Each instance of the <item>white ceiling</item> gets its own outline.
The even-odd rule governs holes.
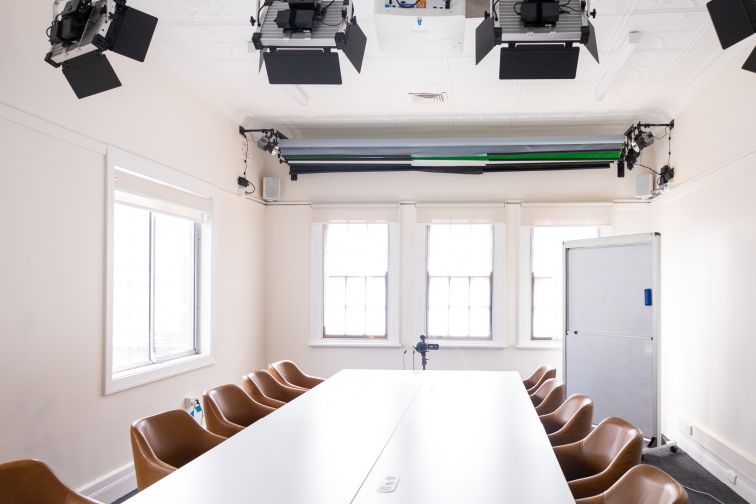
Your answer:
[[[463,53],[444,57],[420,58],[382,54],[378,49],[372,13],[374,0],[356,0],[355,10],[369,41],[362,73],[358,75],[348,62],[342,59],[343,86],[301,86],[308,104],[301,105],[286,86],[270,86],[264,72],[258,73],[258,56],[248,51],[253,30],[248,21],[255,9],[254,0],[130,0],[129,4],[161,18],[149,58],[235,120],[294,131],[315,127],[365,127],[406,129],[420,124],[434,127],[505,126],[614,123],[627,124],[636,119],[663,120],[676,113],[724,71],[737,64],[741,51],[721,51],[705,8],[705,0],[592,0],[598,14],[595,23],[602,64],[598,64],[583,49],[576,81],[499,81],[498,58],[495,50],[477,68],[474,63],[474,30],[481,20],[468,18]],[[631,30],[644,33],[639,45],[602,100],[595,98],[595,89]],[[441,104],[413,104],[409,92],[447,92],[448,102]]]

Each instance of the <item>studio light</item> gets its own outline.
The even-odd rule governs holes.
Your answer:
[[[49,40],[52,46],[44,60],[56,68],[62,67],[62,71],[78,98],[83,98],[118,87],[122,84],[103,52],[109,50],[140,62],[145,60],[158,19],[141,11],[126,6],[126,0],[69,0],[59,12],[60,0],[56,0],[54,4],[53,21],[48,30]]]
[[[553,0],[491,0],[490,11],[485,13],[483,22],[476,28],[476,65],[498,45],[503,45],[500,51],[499,79],[572,79],[576,77],[579,55],[579,45],[584,45],[598,63],[599,59],[595,30],[590,18],[596,16],[596,11],[591,9],[589,0],[575,3],[575,7]]]
[[[344,0],[340,2],[315,0],[267,0],[260,6],[258,0],[257,19],[252,18],[252,23],[256,26],[252,41],[255,48],[260,54],[260,70],[265,64],[269,82],[274,84],[342,84],[341,70],[337,51],[342,51],[357,71],[361,71],[367,39],[357,22],[351,0]]]
[[[639,130],[634,137],[634,141],[640,150],[644,149],[654,143],[655,138],[652,132],[648,131],[641,131]]]
[[[661,138],[667,138],[671,143],[671,132],[674,127],[674,121],[667,123],[637,123],[630,126],[626,131],[624,135],[625,139],[619,159],[617,163],[617,171],[618,177],[625,177],[625,169],[632,170],[639,163],[642,151],[655,143],[656,138],[651,128],[665,128],[666,133]],[[670,142],[669,154],[671,157],[671,144]]]
[[[756,0],[711,0],[706,5],[722,48],[726,49],[756,33]],[[741,68],[756,73],[756,48],[754,50]]]

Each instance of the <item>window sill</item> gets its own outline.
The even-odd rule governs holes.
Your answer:
[[[400,348],[402,345],[397,342],[384,340],[367,340],[346,339],[342,340],[324,340],[314,341],[309,343],[309,347],[336,347],[369,348]]]
[[[528,342],[515,345],[517,349],[543,349],[560,350],[564,347],[561,341],[528,341]]]
[[[438,343],[440,346],[440,351],[449,348],[485,349],[489,349],[498,350],[507,348],[507,345],[499,342],[491,341],[472,341],[474,342],[458,341],[432,340],[431,343]]]
[[[131,370],[116,373],[111,377],[106,376],[105,395],[108,395],[188,372],[213,365],[215,362],[214,355],[208,354],[193,355],[158,364],[154,364]]]

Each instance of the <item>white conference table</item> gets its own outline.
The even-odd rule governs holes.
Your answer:
[[[546,435],[517,372],[344,370],[127,501],[131,504],[199,503],[244,504],[356,504],[371,503],[454,504],[467,503],[566,504],[574,501]],[[376,491],[388,475],[399,479],[395,490],[389,494]]]

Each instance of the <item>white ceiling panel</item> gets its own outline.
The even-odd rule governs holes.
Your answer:
[[[256,13],[254,1],[242,0],[129,0],[129,4],[158,16],[160,20],[149,59],[236,120],[262,121],[299,128],[325,126],[336,127],[357,124],[402,128],[420,124],[438,126],[497,122],[501,124],[597,123],[622,122],[639,114],[662,116],[673,110],[680,94],[690,97],[710,83],[712,74],[720,68],[723,55],[709,22],[704,0],[593,0],[591,7],[597,9],[596,27],[601,63],[597,63],[582,49],[575,81],[499,81],[497,48],[476,67],[474,60],[474,33],[481,19],[466,19],[464,52],[440,57],[409,57],[381,53],[373,20],[374,0],[355,0],[356,15],[369,40],[361,74],[341,55],[343,86],[301,86],[302,94],[268,84],[266,72],[258,73],[258,55],[249,46],[253,30],[248,19]],[[632,31],[643,32],[642,40],[627,62],[615,74],[604,100],[595,100],[595,89]],[[410,100],[409,92],[446,92],[447,103],[419,104]],[[730,57],[726,64],[733,66],[742,62]]]

